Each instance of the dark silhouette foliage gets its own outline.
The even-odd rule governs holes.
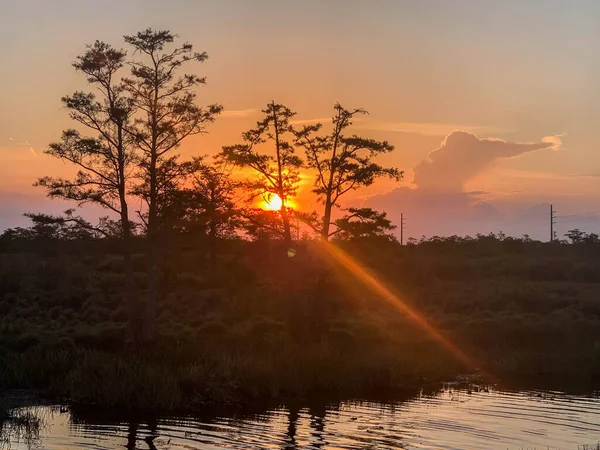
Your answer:
[[[293,142],[294,129],[289,121],[297,114],[283,105],[271,101],[263,111],[264,119],[257,123],[257,127],[242,134],[243,143],[231,146],[225,146],[220,154],[221,158],[239,167],[247,167],[253,170],[257,176],[247,181],[245,186],[250,194],[250,198],[262,197],[269,201],[272,196],[278,196],[281,200],[281,207],[279,212],[283,228],[283,237],[286,243],[290,243],[292,238],[290,222],[291,211],[289,207],[289,200],[295,196],[298,188],[299,179],[299,170],[303,164],[302,160],[296,154]],[[270,141],[273,145],[273,151],[269,152],[261,151],[261,146]]]
[[[379,141],[354,135],[348,136],[344,134],[345,130],[352,125],[353,117],[368,114],[364,109],[347,110],[338,103],[334,107],[334,114],[332,118],[332,129],[330,133],[322,135],[317,134],[322,130],[322,124],[306,125],[296,133],[296,143],[305,149],[308,166],[316,171],[315,183],[313,191],[324,206],[323,214],[319,232],[324,240],[328,240],[332,235],[330,229],[334,208],[339,207],[339,199],[349,192],[372,184],[377,178],[386,176],[400,181],[403,173],[394,168],[385,168],[373,161],[373,157],[393,151],[395,147],[386,141]]]
[[[179,74],[191,62],[204,62],[208,57],[206,53],[195,52],[189,42],[173,48],[176,36],[169,31],[147,29],[134,35],[125,36],[125,42],[134,49],[134,59],[130,60],[131,75],[124,79],[125,90],[130,94],[131,101],[136,110],[134,125],[127,132],[134,140],[140,152],[140,182],[135,192],[144,199],[148,210],[139,214],[146,227],[149,243],[149,266],[144,337],[147,342],[154,342],[156,335],[156,308],[158,292],[158,263],[160,244],[160,224],[161,210],[165,209],[164,203],[175,179],[195,172],[194,162],[179,162],[179,155],[173,153],[185,138],[190,136],[205,133],[207,127],[222,110],[222,106],[214,104],[204,108],[197,105],[196,87],[206,83],[206,79],[193,74]]]

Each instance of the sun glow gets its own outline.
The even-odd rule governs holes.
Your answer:
[[[269,197],[265,198],[261,204],[262,209],[273,211],[278,211],[281,209],[282,205],[282,201],[280,197],[276,194],[273,194]]]

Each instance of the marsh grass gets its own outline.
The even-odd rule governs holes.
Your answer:
[[[15,444],[23,444],[27,449],[38,448],[41,443],[40,436],[40,431],[44,424],[44,414],[40,408],[30,407],[25,408],[10,406],[5,400],[0,407],[0,450],[9,449]]]
[[[123,344],[126,329],[122,290],[124,281],[122,259],[111,245],[56,243],[37,250],[16,243],[0,252],[0,387],[34,388],[71,402],[109,408],[158,409],[199,408],[210,403],[230,404],[312,396],[351,397],[390,393],[411,386],[453,378],[457,373],[489,372],[506,384],[528,381],[594,385],[600,378],[600,254],[583,247],[489,240],[474,242],[442,242],[403,247],[376,243],[345,244],[345,250],[373,270],[399,297],[472,358],[473,364],[468,367],[456,361],[452,354],[407,317],[347,274],[320,261],[306,244],[292,261],[281,262],[277,246],[230,241],[216,271],[210,272],[201,262],[203,249],[192,241],[171,250],[161,269],[162,294],[158,308],[159,341],[153,349],[126,349]],[[144,298],[144,261],[142,253],[133,256],[138,297]]]

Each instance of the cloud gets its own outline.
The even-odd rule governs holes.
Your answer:
[[[295,125],[307,125],[321,123],[328,123],[332,122],[330,117],[326,117],[324,118],[300,119],[295,119],[290,121],[290,124]]]
[[[480,133],[501,132],[498,129],[486,126],[449,124],[425,122],[386,122],[382,123],[373,123],[368,125],[367,129],[392,132],[399,132],[417,134],[428,136],[445,136],[455,130],[460,130],[472,133]]]
[[[256,114],[258,110],[256,109],[244,109],[240,110],[225,110],[221,113],[221,117],[224,118],[239,118],[250,117]]]
[[[14,142],[14,145],[22,147],[28,147],[29,152],[33,154],[34,156],[38,156],[34,148],[30,142],[28,140],[21,142],[16,141],[13,137],[9,137],[8,139],[13,142]]]
[[[556,135],[551,141],[527,143],[516,143],[504,141],[500,139],[480,138],[470,132],[462,131],[454,131],[445,138],[440,147],[429,154],[428,159],[424,160],[415,167],[413,183],[420,189],[427,189],[453,191],[461,191],[465,183],[479,173],[493,162],[499,159],[512,158],[533,151],[548,148],[553,148],[561,142]]]
[[[528,143],[508,142],[500,139],[480,138],[466,130],[450,132],[437,149],[430,152],[427,158],[414,167],[414,188],[406,186],[363,199],[363,205],[386,211],[390,219],[397,224],[402,213],[407,223],[404,235],[413,237],[456,234],[461,235],[504,231],[508,235],[519,236],[526,233],[535,238],[546,239],[548,234],[549,205],[543,205],[513,214],[509,212],[515,205],[514,191],[499,203],[497,194],[484,191],[465,191],[465,184],[495,161],[507,158],[513,158],[526,153],[543,149],[557,149],[561,146],[560,135],[546,137],[538,142]],[[533,176],[548,177],[552,174],[523,172],[529,179]],[[559,232],[567,225],[557,224]]]
[[[554,150],[559,150],[562,144],[562,137],[566,136],[566,132],[561,134],[544,137],[542,138],[542,142],[551,144],[551,148]]]

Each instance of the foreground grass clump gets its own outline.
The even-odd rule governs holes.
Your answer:
[[[0,449],[10,449],[12,443],[22,443],[28,448],[38,448],[40,443],[39,435],[41,426],[44,419],[43,415],[34,409],[17,407],[4,400],[0,404]]]
[[[436,374],[439,380],[452,373],[452,361],[442,356],[435,370],[415,367],[395,348],[365,349],[348,351],[323,344],[299,347],[292,343],[286,348],[269,348],[262,352],[252,351],[241,342],[235,346],[164,353],[160,356],[151,356],[141,353],[93,350],[74,347],[51,350],[35,347],[17,355],[5,356],[0,374],[0,383],[6,387],[40,388],[57,397],[74,403],[104,408],[137,409],[193,409],[209,404],[234,404],[310,397],[315,395],[338,398],[401,392],[407,387],[420,383],[419,373]]]
[[[123,302],[123,262],[116,245],[102,242],[51,242],[42,247],[29,243],[12,242],[0,251],[0,388],[34,388],[82,404],[106,407],[150,409],[198,408],[208,403],[254,402],[316,395],[338,397],[389,395],[406,387],[454,377],[458,373],[482,372],[507,385],[527,382],[595,385],[600,379],[600,253],[585,246],[512,241],[484,238],[476,240],[427,242],[403,247],[387,242],[344,243],[344,251],[363,265],[396,296],[396,307],[341,266],[323,258],[312,242],[299,247],[295,259],[282,258],[278,243],[223,241],[217,267],[208,267],[202,242],[191,239],[174,242],[161,260],[161,294],[158,309],[159,339],[152,348],[125,348],[126,314]],[[418,325],[405,311],[408,306],[469,358],[458,360],[455,351]],[[133,261],[138,298],[144,299],[145,265],[142,241]]]

